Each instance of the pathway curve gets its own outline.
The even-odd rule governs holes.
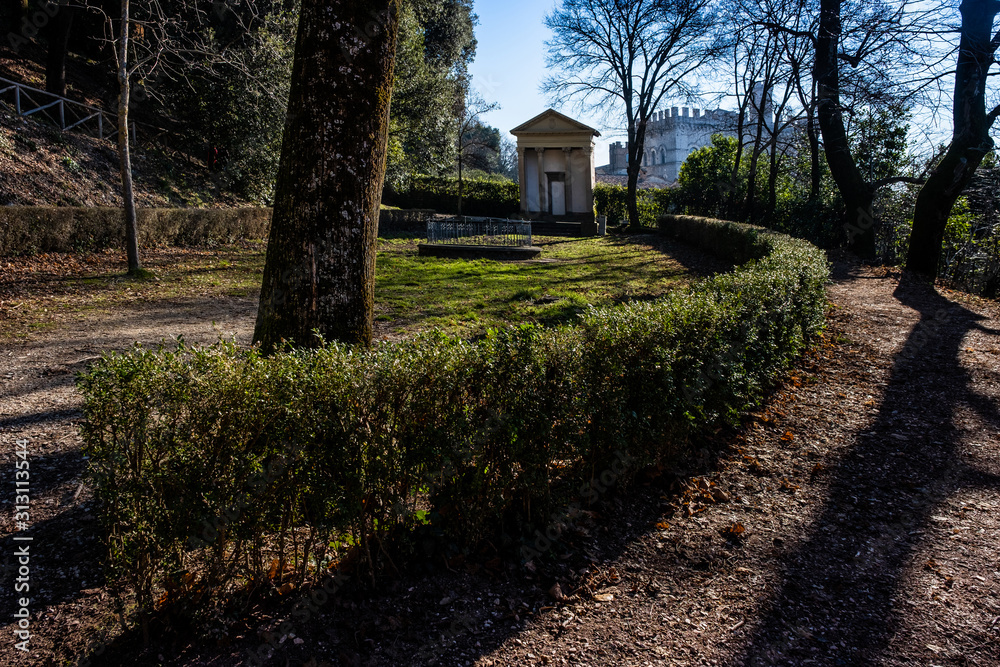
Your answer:
[[[484,665],[554,664],[627,665],[999,665],[1000,657],[1000,310],[995,303],[925,286],[894,273],[839,262],[829,292],[833,307],[825,344],[793,373],[791,380],[735,439],[733,451],[707,474],[680,480],[681,496],[642,525],[620,555],[603,565],[615,568],[622,581],[603,590],[615,596],[613,603],[584,602],[571,618],[564,608],[549,610],[480,661]],[[703,494],[682,489],[704,480],[732,496],[727,503],[697,502]],[[735,542],[722,534],[736,522],[746,530]]]

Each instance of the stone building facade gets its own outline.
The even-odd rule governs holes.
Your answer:
[[[676,182],[681,166],[691,152],[711,144],[711,136],[717,133],[735,137],[738,124],[738,113],[725,110],[704,110],[697,108],[673,107],[669,110],[655,112],[646,132],[640,184],[647,186],[665,186]],[[597,169],[598,179],[607,182],[616,182],[616,177],[627,176],[627,146],[620,141],[609,145],[610,163]],[[755,100],[745,126],[749,128],[756,126],[756,115],[752,110],[758,107],[763,91],[759,86],[754,92]],[[774,117],[772,104],[769,98],[764,105],[764,122],[770,130],[774,128]],[[748,136],[747,141],[754,140]]]
[[[673,107],[668,111],[657,112],[647,127],[642,164],[645,172],[643,179],[651,184],[659,180],[664,185],[676,182],[681,164],[692,151],[710,144],[714,133],[733,134],[736,126],[737,114],[723,110],[705,110]],[[610,163],[608,171],[616,175],[625,175],[627,168],[627,148],[621,141],[610,145]]]

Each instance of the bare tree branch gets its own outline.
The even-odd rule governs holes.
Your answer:
[[[900,176],[893,176],[878,180],[872,183],[871,186],[873,190],[878,190],[889,185],[897,183],[905,183],[917,185],[923,185],[926,181],[926,179],[918,177]]]
[[[555,72],[542,87],[556,103],[575,99],[582,108],[602,109],[607,121],[620,112],[624,117],[628,141],[628,202],[630,225],[639,225],[636,195],[647,126],[657,107],[667,96],[689,93],[690,87],[685,81],[701,65],[718,55],[714,32],[716,17],[711,11],[711,0],[676,0],[666,3],[655,0],[564,0],[545,20],[555,36],[547,45],[549,50],[548,63]]]

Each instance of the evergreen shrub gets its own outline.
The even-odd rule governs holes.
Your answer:
[[[824,253],[805,242],[749,225],[669,215],[660,219],[660,230],[741,262],[738,268],[657,300],[590,309],[577,325],[552,328],[513,325],[473,342],[435,332],[366,349],[328,343],[314,350],[285,350],[269,356],[228,343],[107,353],[77,380],[84,397],[83,434],[92,484],[109,546],[109,581],[132,592],[141,606],[182,590],[201,602],[218,600],[237,589],[301,583],[336,564],[374,572],[391,562],[386,543],[427,529],[458,549],[469,549],[484,540],[522,550],[523,558],[538,557],[533,534],[557,505],[593,500],[592,485],[617,479],[622,485],[641,466],[671,463],[706,430],[735,420],[754,407],[823,325],[828,268]]]
[[[462,215],[487,217],[510,218],[516,216],[520,210],[520,191],[517,183],[505,179],[487,180],[463,179]],[[453,177],[415,176],[410,178],[408,184],[390,195],[388,203],[407,209],[432,209],[443,214],[458,214],[458,179]]]
[[[124,246],[125,227],[123,210],[117,208],[75,207],[9,206],[0,208],[0,256],[18,256],[49,252],[96,251]],[[196,209],[192,208],[163,208],[159,209],[139,209],[137,213],[140,246],[207,246],[231,243],[241,239],[266,239],[270,224],[271,208]]]
[[[676,208],[677,193],[675,189],[667,188],[646,188],[637,191],[637,206],[639,213],[640,224],[647,227],[655,227],[660,216],[673,212]],[[607,216],[608,224],[628,224],[627,191],[626,186],[598,183],[594,188],[595,206],[598,215]]]

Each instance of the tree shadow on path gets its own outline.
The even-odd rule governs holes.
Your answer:
[[[944,503],[955,494],[977,489],[1000,493],[996,459],[987,466],[971,462],[958,418],[960,412],[973,412],[987,430],[1000,430],[1000,413],[995,399],[978,393],[959,356],[970,332],[1000,333],[980,324],[984,318],[937,294],[931,287],[904,276],[893,295],[901,305],[917,310],[921,316],[895,360],[877,418],[866,432],[858,433],[832,473],[826,505],[800,547],[786,554],[778,569],[782,577],[777,594],[767,603],[748,647],[736,665],[805,664],[853,665],[886,663],[889,643],[905,627],[901,621],[904,578],[923,547],[923,534]],[[982,664],[994,664],[989,645],[980,647]],[[974,655],[967,655],[968,664],[980,664]]]

